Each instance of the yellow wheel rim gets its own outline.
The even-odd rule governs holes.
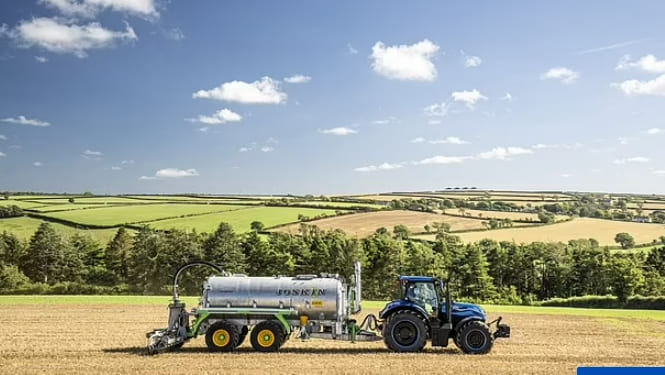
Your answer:
[[[267,348],[273,345],[275,341],[275,337],[274,333],[270,330],[268,329],[264,329],[259,332],[257,336],[259,345],[265,348]]]
[[[230,341],[230,335],[228,331],[224,329],[218,329],[213,333],[212,340],[216,347],[223,347],[227,346]]]

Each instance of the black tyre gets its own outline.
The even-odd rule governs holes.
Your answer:
[[[244,342],[244,341],[248,333],[248,329],[247,326],[243,326],[241,330],[240,331],[237,345],[235,346],[238,347]]]
[[[382,332],[386,346],[393,351],[398,352],[420,352],[425,347],[427,336],[427,329],[424,321],[417,313],[410,311],[400,311],[391,315]]]
[[[250,341],[252,346],[256,351],[263,352],[276,352],[282,344],[284,339],[284,330],[279,322],[273,321],[264,321],[254,326],[251,332]]]
[[[213,352],[228,352],[232,351],[237,347],[239,339],[239,332],[237,327],[235,324],[225,321],[218,321],[209,327],[206,332],[206,344],[209,350]]]
[[[484,322],[478,321],[472,321],[463,326],[458,333],[455,340],[456,345],[466,354],[486,354],[490,352],[493,346],[494,340],[489,328]]]

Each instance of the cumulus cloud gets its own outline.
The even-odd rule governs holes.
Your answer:
[[[69,16],[74,16],[90,18],[94,17],[103,10],[110,10],[118,12],[128,13],[148,18],[153,18],[159,15],[156,9],[154,0],[39,0],[39,3],[51,8],[55,9],[64,15]]]
[[[614,164],[623,165],[623,164],[632,163],[647,163],[651,160],[649,158],[641,156],[635,156],[637,157],[633,157],[621,159],[617,159],[613,161]]]
[[[48,62],[48,58],[47,58],[43,56],[34,56],[35,60],[40,63],[44,63]]]
[[[477,156],[477,158],[482,159],[510,160],[512,156],[515,156],[529,154],[533,154],[533,150],[519,147],[496,147],[489,151],[480,153]]]
[[[487,100],[488,98],[480,93],[478,90],[475,89],[470,91],[457,91],[452,93],[453,100],[457,102],[463,102],[468,108],[473,108],[477,102],[483,100]]]
[[[118,41],[129,41],[138,39],[132,27],[126,22],[124,31],[115,31],[104,28],[97,21],[84,25],[69,24],[65,20],[41,17],[22,21],[14,28],[5,32],[19,47],[28,48],[35,46],[55,53],[72,54],[80,58],[86,57],[89,50],[111,47]]]
[[[133,160],[122,160],[121,163],[123,165],[130,165],[135,163],[135,161]]]
[[[619,62],[616,67],[617,70],[638,69],[651,73],[665,73],[665,60],[658,60],[654,55],[650,54],[644,56],[637,60],[632,60],[629,55],[624,55],[622,59]]]
[[[0,152],[0,157],[6,157],[6,154],[2,152]]]
[[[250,83],[236,80],[224,83],[218,87],[208,90],[199,90],[193,94],[193,98],[203,98],[224,101],[251,104],[277,104],[285,102],[287,98],[287,93],[280,91],[279,82],[267,76]]]
[[[284,80],[285,82],[293,84],[303,83],[307,83],[311,81],[312,77],[300,74],[299,74],[288,77],[285,77]]]
[[[439,155],[413,162],[411,164],[418,165],[444,164],[456,164],[461,163],[467,160],[471,159],[471,157],[465,156],[444,156]]]
[[[629,96],[638,95],[644,95],[665,96],[665,73],[652,80],[642,81],[634,79],[624,81],[620,83],[614,83],[610,86],[619,88],[624,94]]]
[[[0,122],[10,123],[15,124],[42,127],[50,126],[51,124],[49,122],[36,119],[31,119],[26,117],[22,115],[18,115],[20,116],[0,119]]]
[[[383,164],[376,165],[372,165],[355,168],[354,171],[361,172],[370,172],[390,170],[398,169],[403,167],[405,165],[402,163],[393,163],[395,164],[387,163],[381,163]]]
[[[456,145],[468,144],[469,142],[453,136],[449,136],[442,139],[434,140],[430,140],[429,143],[432,144],[458,144]]]
[[[482,62],[481,58],[477,56],[472,56],[466,55],[464,58],[464,66],[468,68],[472,68],[480,66]]]
[[[271,152],[275,150],[274,147],[270,146],[265,146],[261,148],[260,151],[265,153],[267,152]]]
[[[154,176],[141,176],[140,179],[143,180],[166,179],[189,177],[199,176],[198,170],[194,169],[188,169],[168,168],[164,168],[166,169],[161,169],[155,172]]]
[[[505,95],[500,98],[500,100],[508,101],[512,101],[513,97],[509,92],[506,92]]]
[[[647,130],[646,129],[645,133],[651,135],[659,134],[665,132],[665,130],[664,130],[660,128],[651,128]]]
[[[200,115],[196,118],[190,118],[185,120],[192,122],[197,122],[206,124],[211,125],[223,124],[233,122],[238,122],[242,120],[242,116],[230,110],[225,108],[220,110],[209,116],[204,115]]]
[[[577,143],[565,144],[546,144],[540,143],[536,144],[531,147],[533,149],[556,149],[560,148],[567,149],[576,149],[580,148],[584,146],[582,143],[576,142]]]
[[[447,114],[449,109],[449,105],[447,103],[443,102],[441,103],[436,103],[428,106],[423,109],[424,113],[425,116],[432,117],[443,117]]]
[[[410,143],[423,143],[427,140],[426,139],[422,137],[418,137],[416,138],[415,138],[411,140],[410,139]]]
[[[402,80],[425,81],[433,81],[437,75],[437,70],[432,60],[439,48],[440,47],[429,40],[425,39],[412,45],[405,45],[387,46],[381,41],[377,42],[372,48],[372,62],[371,66],[375,73],[391,79]]]
[[[565,84],[571,84],[575,82],[579,78],[580,74],[568,68],[564,67],[553,67],[541,75],[540,78],[542,80],[558,80]]]
[[[324,129],[319,131],[323,134],[326,134],[340,136],[345,136],[355,134],[357,133],[357,131],[353,129],[346,127],[334,127],[336,128]]]
[[[34,162],[31,164],[35,167],[42,167],[43,165],[43,163],[38,161]]]

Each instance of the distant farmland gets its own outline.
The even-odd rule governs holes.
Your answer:
[[[457,234],[466,242],[474,242],[487,238],[499,241],[514,241],[518,243],[545,242],[566,242],[572,239],[589,238],[594,238],[602,245],[612,246],[616,245],[614,238],[617,233],[622,232],[630,233],[635,239],[636,243],[646,243],[665,235],[665,225],[625,222],[585,218],[577,218],[572,221],[529,228],[511,228],[488,231],[461,233]],[[433,241],[434,235],[422,235],[417,237]]]

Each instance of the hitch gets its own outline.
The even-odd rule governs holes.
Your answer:
[[[509,338],[511,335],[511,330],[509,325],[505,324],[501,324],[502,319],[501,315],[499,318],[489,323],[488,326],[491,327],[491,325],[496,323],[497,330],[493,333],[493,338]]]

